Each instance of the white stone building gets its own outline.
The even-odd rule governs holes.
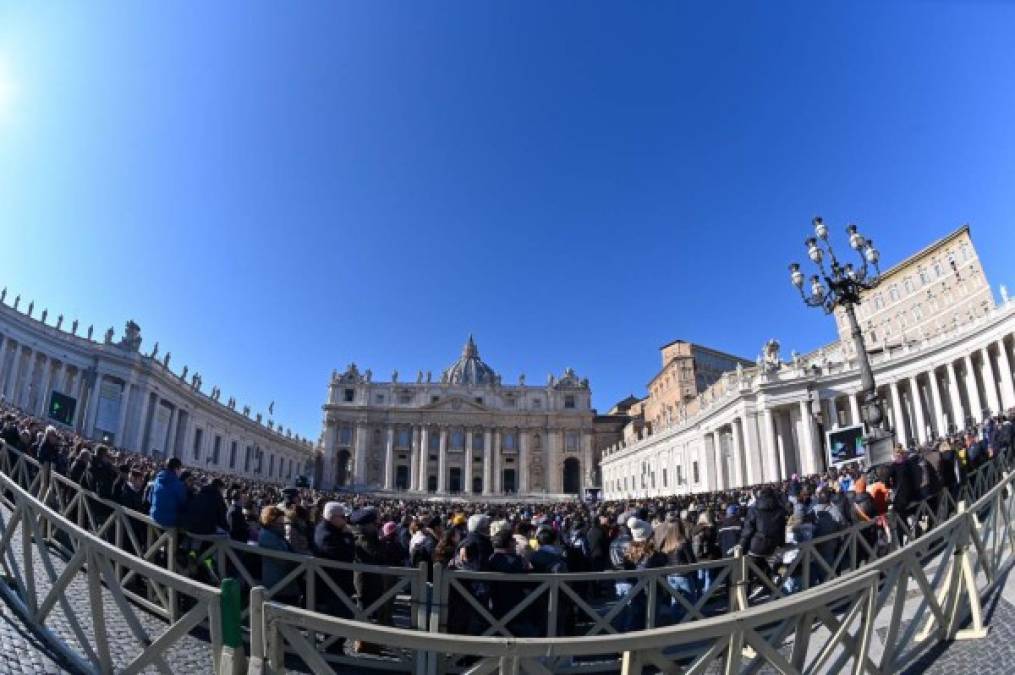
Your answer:
[[[353,363],[343,373],[333,372],[323,410],[324,464],[322,487],[353,487],[364,490],[395,490],[438,495],[500,495],[513,494],[547,496],[579,493],[583,487],[595,486],[595,426],[589,384],[568,368],[560,378],[551,375],[544,386],[529,386],[522,375],[516,384],[508,384],[480,358],[477,346],[470,335],[460,357],[436,379],[420,370],[413,381],[401,382],[396,371],[388,382],[373,381],[371,370],[361,372]]]
[[[601,467],[605,499],[612,499],[703,492],[785,479],[794,473],[814,473],[826,468],[825,431],[860,423],[860,373],[847,338],[785,364],[778,356],[778,342],[771,342],[755,366],[732,371],[680,410],[668,424],[604,449]],[[887,294],[893,304],[862,310],[860,315],[880,322],[867,337],[874,375],[890,426],[903,444],[922,442],[963,426],[970,416],[980,421],[986,413],[1015,408],[1012,365],[1015,334],[1015,305],[1002,290],[1002,303],[996,307],[965,226],[889,270],[876,290],[863,296],[866,305]],[[911,314],[929,295],[935,301],[906,326],[877,335],[878,326],[903,311]]]
[[[123,337],[115,342],[110,328],[101,342],[93,339],[91,327],[81,336],[75,320],[68,331],[61,315],[52,326],[46,323],[47,312],[33,319],[34,305],[22,308],[19,296],[11,307],[6,305],[6,288],[0,295],[0,393],[4,400],[59,427],[133,451],[161,457],[178,456],[184,463],[242,476],[285,482],[314,471],[314,445],[271,421],[265,425],[260,414],[251,417],[249,407],[237,412],[233,398],[222,404],[217,387],[206,395],[198,373],[188,379],[186,366],[179,375],[170,370],[170,355],[157,356],[157,347],[147,355],[140,353],[141,338],[139,326],[128,321]]]

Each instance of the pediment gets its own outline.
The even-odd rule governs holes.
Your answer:
[[[470,411],[483,412],[489,411],[487,407],[474,401],[459,395],[452,395],[435,402],[423,406],[420,410],[444,412],[468,412]]]

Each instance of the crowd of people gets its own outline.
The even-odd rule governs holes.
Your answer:
[[[942,489],[956,495],[969,475],[993,456],[1011,449],[1015,414],[988,417],[982,423],[915,448],[896,447],[894,461],[865,472],[857,466],[832,467],[820,475],[793,476],[787,481],[713,493],[598,503],[579,502],[490,504],[418,501],[371,495],[335,495],[308,488],[253,481],[186,466],[176,456],[163,460],[118,449],[54,427],[6,405],[3,409],[0,436],[8,446],[36,458],[45,471],[54,471],[95,494],[150,517],[161,526],[196,535],[217,535],[260,547],[340,561],[393,567],[440,566],[456,570],[500,572],[507,575],[649,569],[719,560],[741,552],[787,594],[802,588],[802,565],[794,565],[800,544],[866,522],[861,558],[878,553],[894,535],[903,539],[920,524],[915,516],[918,504],[927,499],[935,511]],[[627,603],[616,622],[623,631],[644,627],[646,594],[629,594],[634,580],[614,574],[609,583],[593,581],[583,585],[582,595],[592,601]],[[471,579],[464,586],[494,617],[504,617],[534,585]],[[365,608],[373,605],[394,582],[391,576],[332,569],[333,584]],[[671,592],[693,603],[715,583],[714,569],[706,568],[668,576]],[[514,617],[508,626],[514,635],[547,635],[546,602],[542,599]],[[467,634],[485,626],[460,595],[449,599],[448,631]],[[293,568],[291,560],[259,555],[255,566],[262,585],[275,589]],[[346,618],[353,614],[328,584],[318,584],[317,609]],[[656,625],[682,620],[685,604],[661,593]],[[555,634],[575,631],[572,603],[564,599]],[[837,561],[839,541],[833,537],[818,544],[819,555],[830,565]],[[295,582],[278,590],[275,597],[302,604],[304,590]],[[392,606],[389,601],[372,618],[391,624]],[[827,567],[810,565],[811,581],[820,581]],[[900,531],[892,533],[886,517],[890,506]],[[764,593],[764,584],[755,583],[751,592]],[[376,647],[357,645],[366,652]]]

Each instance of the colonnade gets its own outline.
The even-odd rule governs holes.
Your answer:
[[[34,340],[30,331],[0,326],[0,395],[5,401],[34,416],[94,439],[104,439],[116,446],[150,455],[178,456],[187,464],[282,480],[294,477],[303,471],[303,459],[310,454],[310,446],[301,440],[288,438],[260,424],[248,418],[206,397],[160,363],[127,350],[120,357],[120,347],[101,344],[57,331],[36,321],[32,328],[40,333]],[[66,397],[64,411],[52,411],[53,391]],[[260,466],[256,465],[260,448],[264,448]],[[208,408],[222,407],[219,415]]]
[[[847,373],[825,377],[802,373],[795,379],[781,378],[762,380],[716,410],[704,413],[673,433],[664,432],[638,441],[630,447],[617,447],[607,453],[604,463],[604,486],[608,497],[711,491],[784,480],[795,474],[814,474],[826,469],[825,431],[861,424],[859,378],[855,369]],[[953,343],[925,356],[917,350],[902,349],[875,357],[875,377],[889,426],[895,430],[897,442],[907,446],[925,444],[999,412],[1015,409],[1015,355],[1014,312],[1009,310],[1000,318],[1008,329],[978,333],[957,336]]]
[[[359,423],[343,425],[335,423],[327,427],[326,448],[336,448],[331,466],[336,483],[349,482],[359,485],[375,485],[386,490],[406,490],[441,494],[488,495],[577,492],[589,482],[586,474],[593,465],[592,430],[473,426],[440,423],[422,424],[377,424]],[[381,468],[379,477],[369,473],[370,459],[376,452]],[[352,465],[351,475],[346,475],[341,463],[348,460]],[[379,432],[382,444],[379,449],[373,440]],[[344,439],[340,435],[342,426],[345,430]]]

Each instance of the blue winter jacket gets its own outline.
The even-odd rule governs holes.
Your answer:
[[[185,506],[187,497],[187,487],[172,470],[162,469],[157,475],[154,481],[151,500],[150,517],[163,527],[175,527],[179,525],[180,516]]]

